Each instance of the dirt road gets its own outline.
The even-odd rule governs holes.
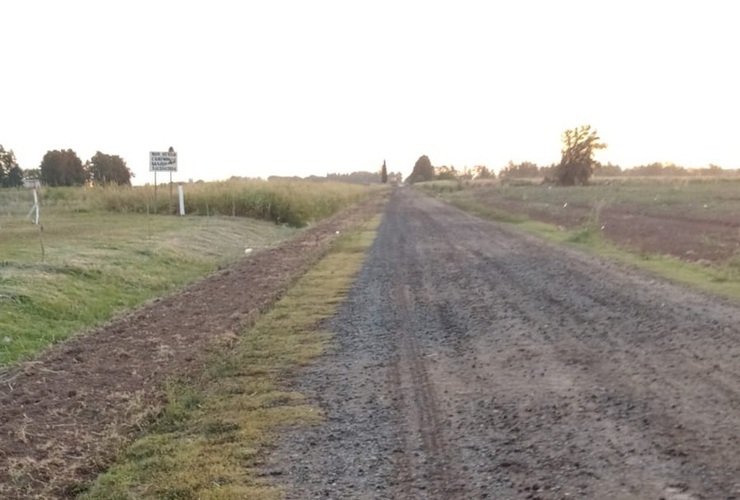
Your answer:
[[[326,424],[286,435],[273,455],[267,472],[286,485],[288,498],[501,499],[626,499],[675,500],[740,498],[740,308],[581,254],[549,245],[496,224],[483,221],[405,188],[393,194],[375,243],[346,303],[330,326],[337,334],[337,349],[293,381],[296,387],[314,399],[326,412]]]

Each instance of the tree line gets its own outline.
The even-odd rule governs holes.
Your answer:
[[[53,187],[64,186],[79,186],[89,183],[96,185],[131,185],[131,180],[134,175],[120,156],[106,154],[99,151],[84,163],[72,149],[47,151],[38,168],[24,170],[19,167],[12,150],[6,150],[0,144],[0,187],[22,187],[25,179],[38,179],[42,184]]]
[[[587,125],[567,130],[562,134],[561,162],[551,168],[553,182],[560,185],[585,185],[593,173],[594,157],[595,150],[606,148],[606,144],[601,142],[600,138],[590,125]],[[436,180],[450,180],[468,178],[492,178],[496,175],[484,166],[476,166],[473,172],[465,170],[460,174],[452,167],[433,167],[428,157],[424,154],[417,161],[410,176],[405,181],[409,183]],[[512,164],[502,172],[504,178],[512,172],[533,174],[539,174],[540,168],[529,162],[525,162],[517,166]]]
[[[689,168],[677,165],[673,163],[658,162],[626,168],[608,162],[604,164],[594,160],[592,167],[592,177],[634,177],[699,176],[703,177],[712,176],[723,176],[729,174],[740,174],[737,170],[723,168],[714,164],[701,168]],[[534,163],[525,161],[521,163],[510,162],[499,173],[499,179],[517,179],[532,178],[553,179],[558,164],[539,166]]]
[[[18,165],[12,150],[5,150],[1,144],[0,147],[0,187],[18,187],[23,186],[23,171]]]
[[[602,164],[593,158],[596,151],[608,147],[589,124],[572,129],[566,130],[562,135],[561,161],[547,166],[539,166],[532,162],[515,163],[510,161],[499,173],[498,177],[502,180],[522,178],[541,178],[548,183],[567,186],[587,184],[591,176],[609,177],[630,176],[717,176],[736,171],[725,170],[716,165],[710,165],[706,168],[690,169],[670,163],[662,163],[658,162],[624,169],[610,163]],[[417,161],[410,176],[405,181],[411,183],[435,180],[461,180],[481,178],[494,178],[496,174],[483,166],[477,166],[472,169],[466,168],[460,171],[448,166],[434,167],[426,155],[422,155]]]

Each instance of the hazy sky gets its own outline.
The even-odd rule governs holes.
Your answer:
[[[310,0],[219,1],[7,0],[2,3],[0,103],[0,144],[14,151],[22,168],[37,167],[47,149],[73,148],[84,162],[98,150],[124,157],[139,183],[151,181],[147,152],[176,148],[180,167],[175,179],[223,179],[232,176],[306,175],[378,169],[385,158],[390,170],[409,173],[419,155],[427,154],[435,165],[473,166],[479,163],[498,170],[509,161],[558,162],[562,130],[590,123],[610,146],[597,158],[627,166],[665,160],[688,166],[740,167],[740,32],[735,1],[571,1],[394,1]]]

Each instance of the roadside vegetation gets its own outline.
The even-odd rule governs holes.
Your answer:
[[[282,180],[273,181],[249,180],[233,180],[220,182],[184,184],[185,200],[185,213],[195,215],[221,215],[254,218],[297,227],[301,227],[331,215],[348,206],[366,198],[371,191],[381,187],[334,182],[317,182]],[[160,185],[155,203],[154,186],[137,187],[132,189],[102,189],[91,193],[103,208],[110,211],[143,213],[154,211],[161,213],[177,213],[176,194],[170,198],[168,185]]]
[[[185,186],[187,217],[155,216],[153,187],[40,187],[40,225],[32,224],[33,192],[25,189],[0,189],[0,366],[33,356],[45,347],[109,319],[115,315],[194,280],[245,254],[247,248],[258,249],[273,245],[295,234],[295,229],[327,217],[367,197],[374,188],[349,184],[290,181],[232,181],[219,183],[198,183]],[[168,191],[160,186],[158,204],[161,213],[170,211]]]
[[[382,189],[380,185],[372,186],[335,182],[320,182],[288,180],[265,181],[257,180],[232,180],[219,182],[201,182],[184,184],[185,214],[191,215],[248,217],[296,227],[301,227],[329,216],[348,206],[364,199],[375,189]],[[166,183],[155,188],[151,185],[131,187],[110,185],[87,188],[77,187],[39,187],[42,212],[89,212],[102,210],[116,213],[163,214],[179,214],[176,184],[172,186]],[[30,190],[7,189],[0,191],[0,215],[25,217],[34,203]]]
[[[376,217],[359,230],[345,234],[338,238],[327,256],[295,284],[275,306],[242,335],[231,350],[213,357],[204,375],[196,382],[170,381],[167,408],[141,437],[122,452],[119,461],[100,477],[81,498],[85,500],[115,500],[153,498],[220,500],[248,498],[258,500],[282,498],[280,491],[263,472],[265,452],[279,431],[288,426],[311,425],[322,420],[321,412],[307,403],[302,395],[284,386],[283,382],[294,370],[307,364],[331,345],[331,335],[322,329],[322,322],[334,315],[337,305],[342,301],[365,257],[365,250],[372,243],[380,217]]]

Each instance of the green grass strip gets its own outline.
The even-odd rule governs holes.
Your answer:
[[[230,352],[212,360],[206,372],[197,384],[169,384],[167,409],[144,435],[123,451],[118,462],[102,475],[81,498],[85,500],[129,500],[137,499],[206,500],[249,499],[262,500],[282,498],[282,490],[259,473],[267,447],[285,427],[316,424],[323,418],[320,410],[308,404],[302,395],[283,388],[285,378],[323,353],[333,337],[321,328],[322,322],[334,315],[337,307],[343,300],[364,260],[366,249],[372,244],[380,219],[379,215],[357,231],[347,233],[338,238],[328,255],[294,285],[279,302],[242,336]]]

